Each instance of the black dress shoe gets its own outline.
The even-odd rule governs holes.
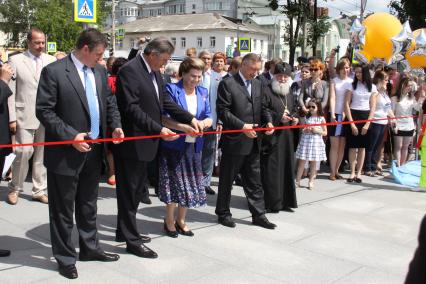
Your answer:
[[[266,212],[269,213],[275,213],[273,214],[279,213],[279,210],[273,209],[267,209]]]
[[[143,245],[135,247],[129,247],[129,245],[126,249],[126,251],[139,257],[146,258],[156,258],[158,257],[157,253],[156,253],[147,247]]]
[[[234,221],[233,222],[232,217],[228,217],[230,216],[226,217],[219,217],[218,219],[218,223],[222,224],[224,226],[233,228],[237,226],[236,225]]]
[[[140,202],[146,204],[152,204],[152,202],[150,198],[148,197],[150,196],[145,196],[141,198]]]
[[[209,186],[206,186],[205,189],[206,194],[213,195],[215,195],[215,191]]]
[[[288,207],[284,207],[282,210],[287,212],[294,213],[295,212],[292,208]]]
[[[0,249],[0,257],[5,257],[10,256],[11,253],[10,250],[6,250]]]
[[[76,268],[75,265],[69,265],[67,266],[59,265],[59,274],[65,277],[66,278],[70,279],[74,279],[78,278],[78,273]]]
[[[147,236],[143,235],[140,235],[140,239],[142,243],[149,243],[151,242],[151,238]],[[118,242],[125,242],[125,241],[124,237],[120,234],[116,234],[115,241]]]
[[[119,256],[118,254],[114,254],[103,252],[102,253],[91,255],[79,255],[79,260],[82,261],[94,261],[109,262],[118,261],[120,257]]]
[[[168,229],[165,219],[164,221],[164,231],[166,232],[167,236],[174,238],[177,238],[178,237],[178,233],[176,229],[176,227],[174,231]]]
[[[276,225],[270,222],[269,221],[266,217],[265,215],[262,215],[258,217],[253,217],[252,221],[253,225],[255,225],[268,229],[275,229]]]
[[[185,231],[183,229],[178,223],[177,221],[175,224],[176,229],[179,234],[192,237],[193,235],[194,237],[194,233],[191,230]]]

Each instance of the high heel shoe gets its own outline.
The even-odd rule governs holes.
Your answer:
[[[174,238],[177,238],[178,237],[178,233],[177,230],[173,231],[169,230],[167,226],[165,219],[164,222],[164,231],[166,232],[167,236]]]
[[[185,231],[183,229],[178,223],[179,222],[175,222],[175,226],[178,233],[186,236],[190,236],[190,237],[194,236],[194,234],[191,230]]]
[[[309,181],[308,185],[308,189],[311,190],[314,188],[314,182],[313,181]]]
[[[295,184],[296,188],[300,188],[301,187],[300,182],[301,181],[296,181]]]
[[[111,185],[113,185],[111,186],[116,185],[115,175],[110,176],[107,180],[107,184]]]

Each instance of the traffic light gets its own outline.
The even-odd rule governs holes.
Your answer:
[[[112,42],[111,33],[107,33],[106,36],[107,41],[109,48],[109,55],[110,57],[114,55],[114,51]]]

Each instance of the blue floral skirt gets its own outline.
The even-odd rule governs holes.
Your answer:
[[[201,152],[196,154],[194,143],[185,143],[185,148],[182,152],[164,147],[160,148],[159,163],[159,181],[158,196],[161,201],[167,204],[176,203],[183,207],[194,208],[206,205],[206,193],[202,183]]]

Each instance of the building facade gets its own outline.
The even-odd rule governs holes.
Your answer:
[[[153,37],[164,36],[170,39],[175,46],[175,56],[184,56],[186,49],[192,47],[196,48],[198,52],[206,49],[212,52],[222,51],[226,53],[231,58],[238,38],[250,38],[251,47],[251,51],[260,55],[266,59],[268,54],[268,33],[256,26],[238,23],[236,23],[216,13],[206,13],[202,14],[195,14],[190,17],[183,15],[165,15],[140,19],[117,27],[117,29],[125,29],[126,33],[124,39],[117,47],[117,53],[122,54],[129,51],[140,37],[145,36]]]

